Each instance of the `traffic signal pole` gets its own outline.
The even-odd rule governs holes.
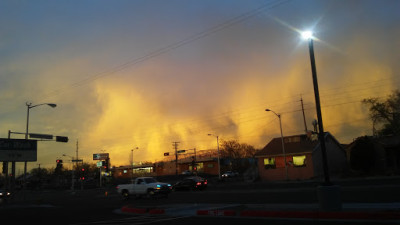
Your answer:
[[[102,175],[101,177],[102,168],[101,170],[102,166],[100,166],[99,169],[99,178],[100,182],[99,180],[99,186],[102,187]]]

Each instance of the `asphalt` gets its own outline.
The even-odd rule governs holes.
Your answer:
[[[393,203],[343,203],[340,211],[321,211],[318,204],[182,204],[160,205],[156,207],[138,206],[132,206],[128,205],[124,206],[120,209],[116,210],[117,213],[158,215],[160,214],[172,216],[193,216],[230,217],[247,217],[285,219],[300,219],[323,220],[334,220],[366,221],[370,221],[386,223],[400,224],[400,201]]]
[[[343,202],[341,206],[341,210],[331,211],[322,211],[317,203],[293,203],[289,204],[285,203],[253,204],[230,204],[224,203],[218,204],[196,203],[198,204],[189,203],[157,205],[157,207],[147,205],[126,205],[115,210],[116,213],[131,214],[144,214],[174,216],[222,217],[242,218],[251,218],[294,219],[327,220],[373,221],[382,224],[400,224],[400,202],[360,203]],[[309,188],[321,185],[315,181],[308,181],[260,182],[250,183],[229,181],[227,182],[212,182],[209,189],[214,192],[234,190],[242,190],[247,192],[253,189],[259,190],[266,189],[270,192],[275,190],[280,192],[286,188]],[[337,181],[336,183],[344,187],[352,188],[355,183],[360,187],[370,188],[376,185],[380,186],[384,185],[392,186],[397,188],[400,184],[400,179],[391,177],[387,179],[366,178]],[[22,202],[29,202],[44,207],[50,207],[46,205],[41,205],[42,201],[41,196],[30,199],[28,194],[27,199],[14,199],[15,203]],[[85,197],[86,190],[79,192],[74,196],[69,195],[68,199],[75,197],[78,198]],[[59,196],[57,192],[50,191],[42,196],[49,196]],[[104,192],[102,188],[96,191],[96,196],[104,197]],[[86,192],[93,192],[88,190]]]

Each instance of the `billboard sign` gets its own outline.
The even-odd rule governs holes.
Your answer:
[[[100,153],[96,154],[93,154],[93,160],[105,160],[109,158],[109,153]]]
[[[37,140],[19,139],[10,139],[0,138],[0,161],[13,161],[17,162],[32,161],[37,161]]]

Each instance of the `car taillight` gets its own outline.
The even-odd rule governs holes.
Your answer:
[[[207,180],[206,181],[205,179],[204,184],[207,184]]]
[[[201,182],[197,182],[197,184],[195,185],[200,186],[201,184]]]

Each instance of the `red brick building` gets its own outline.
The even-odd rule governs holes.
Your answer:
[[[304,134],[298,135],[284,137],[284,143],[287,166],[287,175],[289,180],[306,179],[323,176],[322,159],[320,145],[317,137],[315,134],[309,135]],[[258,159],[258,165],[259,175],[262,180],[286,180],[286,173],[284,155],[282,149],[282,142],[281,137],[272,140],[254,156]],[[331,175],[340,175],[348,168],[347,163],[346,153],[338,141],[328,132],[326,132],[325,137],[329,170]]]

